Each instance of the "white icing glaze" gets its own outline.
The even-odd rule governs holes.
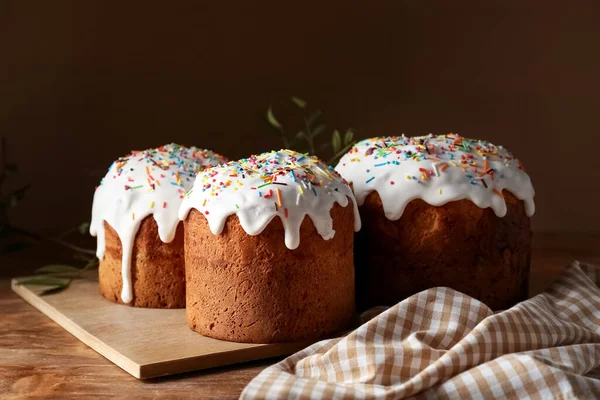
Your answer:
[[[439,206],[451,201],[468,199],[481,208],[491,207],[498,217],[506,216],[507,206],[501,191],[505,189],[524,202],[527,216],[532,216],[535,210],[533,198],[534,190],[529,177],[524,171],[519,161],[509,152],[501,146],[496,146],[488,142],[464,138],[458,135],[431,135],[409,138],[404,136],[372,138],[361,141],[342,157],[335,169],[346,179],[353,184],[354,192],[359,205],[363,204],[368,194],[374,191],[378,193],[381,199],[386,217],[392,221],[400,218],[407,204],[414,199],[421,199],[434,206]]]
[[[198,174],[192,191],[188,193],[180,208],[179,218],[184,221],[192,207],[198,210],[207,218],[212,234],[221,234],[228,216],[236,214],[243,229],[250,235],[259,235],[274,217],[280,217],[285,230],[285,244],[290,249],[297,249],[300,241],[300,226],[306,215],[311,219],[319,234],[326,240],[333,238],[335,233],[330,212],[335,203],[345,208],[351,199],[354,210],[354,227],[357,232],[360,228],[360,219],[354,195],[345,181],[335,172],[315,157],[311,157],[289,150],[281,150],[262,154],[208,169]]]
[[[131,302],[133,297],[131,282],[131,260],[134,241],[142,220],[152,214],[158,226],[158,233],[161,240],[166,243],[171,242],[174,238],[179,221],[177,214],[181,203],[186,193],[192,186],[196,173],[203,167],[228,161],[219,155],[210,151],[193,147],[188,148],[175,144],[169,144],[158,148],[133,152],[127,156],[120,158],[113,163],[97,188],[94,196],[90,233],[97,238],[97,258],[103,259],[105,251],[105,237],[104,220],[118,233],[122,246],[122,286],[121,299],[125,304]]]

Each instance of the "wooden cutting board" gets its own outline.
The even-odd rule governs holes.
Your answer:
[[[12,290],[59,325],[90,347],[138,379],[144,379],[260,359],[291,354],[311,344],[311,342],[278,344],[248,344],[222,341],[206,337],[192,331],[185,323],[185,309],[148,309],[129,307],[113,303],[103,298],[99,293],[97,280],[78,280],[73,282],[69,288],[59,293],[40,296],[45,287],[17,285],[15,278],[12,282]]]

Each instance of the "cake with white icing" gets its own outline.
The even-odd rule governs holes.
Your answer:
[[[98,237],[97,254],[100,261],[99,268],[100,291],[104,297],[116,302],[139,307],[176,308],[185,307],[185,279],[183,249],[183,227],[178,218],[179,207],[187,192],[192,186],[197,172],[208,166],[226,162],[225,158],[211,151],[192,147],[186,147],[175,144],[168,144],[155,149],[136,151],[113,162],[104,178],[96,189],[92,211],[91,234]]]
[[[356,241],[357,298],[360,308],[383,304],[393,304],[418,291],[437,286],[449,286],[479,299],[495,309],[507,307],[526,297],[529,268],[531,235],[529,219],[534,213],[534,191],[529,177],[518,160],[505,148],[484,141],[464,138],[457,134],[414,137],[379,137],[361,141],[342,157],[336,169],[353,187],[362,218],[363,228]]]
[[[360,229],[360,220],[354,197],[349,186],[337,173],[316,158],[282,149],[203,170],[196,178],[193,188],[183,200],[178,217],[185,222],[185,251],[187,290],[187,321],[191,328],[204,335],[231,341],[263,343],[316,339],[344,328],[352,317],[355,308],[353,250],[354,231]]]

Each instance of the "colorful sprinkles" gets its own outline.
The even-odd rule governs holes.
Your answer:
[[[446,135],[430,135],[418,137],[395,136],[387,137],[378,137],[361,141],[352,148],[339,164],[337,169],[342,169],[349,163],[355,163],[371,158],[375,161],[373,167],[392,166],[399,166],[410,162],[425,163],[429,160],[430,164],[418,168],[419,176],[406,175],[406,180],[427,181],[432,177],[438,177],[450,167],[462,169],[465,174],[465,178],[473,185],[479,185],[487,190],[488,186],[484,179],[494,180],[495,168],[490,168],[488,161],[501,161],[507,166],[516,165],[518,169],[523,169],[518,160],[500,146],[496,146],[486,141],[469,139],[451,133]],[[371,176],[365,183],[371,183],[376,177]],[[474,174],[479,174],[479,179],[474,179]],[[366,173],[372,171],[367,167]]]
[[[375,191],[387,198],[386,215],[390,218],[400,218],[406,203],[415,198],[420,198],[435,205],[440,205],[444,202],[465,198],[469,198],[482,207],[493,207],[497,215],[501,216],[506,213],[506,205],[503,199],[502,189],[508,189],[518,198],[526,201],[526,212],[532,216],[534,209],[533,199],[534,193],[530,180],[519,161],[502,146],[497,146],[487,141],[466,138],[456,134],[450,133],[443,135],[430,135],[415,137],[400,136],[378,137],[364,140],[356,144],[340,161],[336,169],[345,178],[353,183],[355,195],[360,206],[370,192]]]
[[[179,214],[179,219],[185,219],[190,209],[195,208],[206,215],[205,211],[210,210],[212,215],[208,218],[213,233],[218,234],[222,228],[222,224],[228,215],[237,214],[244,228],[250,234],[258,234],[270,220],[271,215],[277,215],[285,221],[291,232],[286,233],[286,245],[293,250],[299,240],[294,226],[301,223],[306,215],[310,216],[324,238],[330,238],[333,234],[330,224],[321,223],[320,219],[331,219],[330,210],[336,202],[345,207],[351,198],[355,204],[353,195],[350,188],[337,172],[315,157],[288,150],[280,150],[255,155],[225,164],[212,167],[200,172],[194,184],[194,194],[185,199]],[[355,208],[357,224],[359,227],[359,216]]]
[[[187,194],[184,185],[184,179],[187,187],[191,187],[197,173],[206,167],[227,162],[226,158],[209,150],[192,147],[186,147],[176,144],[168,144],[157,148],[134,152],[113,162],[106,177],[100,183],[96,190],[106,184],[108,179],[112,178],[114,180],[124,179],[127,183],[123,185],[124,191],[136,190],[144,188],[149,192],[155,191],[163,183],[167,183],[178,188],[177,193],[180,199]],[[151,200],[149,208],[154,208],[155,202]],[[143,175],[139,174],[139,167],[144,171]],[[167,208],[164,202],[162,208]]]
[[[123,272],[130,268],[130,257],[136,233],[140,223],[149,215],[153,215],[158,227],[158,235],[164,243],[172,240],[179,222],[177,212],[182,199],[187,195],[186,191],[192,188],[196,174],[207,166],[228,161],[214,152],[193,147],[186,147],[175,144],[168,144],[157,148],[134,152],[113,162],[105,176],[95,191],[90,232],[94,236],[98,236],[97,255],[102,260],[106,247],[103,231],[105,221],[117,231],[123,247],[122,256]],[[120,299],[127,304],[132,298],[132,286],[127,274],[122,274],[123,284]]]
[[[258,192],[256,196],[267,199],[276,198],[276,207],[281,208],[284,204],[282,188],[291,185],[296,186],[298,192],[295,204],[299,204],[301,196],[305,195],[304,188],[308,188],[315,196],[319,196],[315,188],[328,186],[331,181],[342,182],[339,174],[328,167],[316,157],[311,157],[289,150],[281,150],[261,154],[209,168],[199,173],[195,186],[196,190],[207,192],[209,196],[217,196],[223,191],[230,187],[231,182],[221,180],[223,176],[229,176],[236,179],[236,184],[233,190],[246,186],[246,181],[259,179],[263,182],[248,188]],[[277,187],[266,191],[260,190],[271,185],[277,185]],[[205,198],[202,202],[202,207],[210,206]]]

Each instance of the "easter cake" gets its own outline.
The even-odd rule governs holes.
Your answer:
[[[267,343],[317,339],[345,328],[353,316],[355,308],[353,247],[355,230],[360,229],[360,220],[354,197],[350,188],[338,174],[318,159],[288,150],[282,150],[262,154],[204,170],[198,174],[193,188],[183,201],[179,215],[184,224],[187,295],[186,315],[189,326],[201,334],[219,339],[242,342]]]
[[[534,190],[529,177],[518,160],[504,148],[485,141],[463,138],[457,134],[414,137],[379,137],[361,141],[342,157],[336,169],[352,185],[362,218],[362,228],[356,239],[357,304],[361,310],[377,305],[391,305],[419,291],[436,286],[447,286],[479,299],[493,309],[504,309],[524,299],[527,294],[531,249],[530,217],[534,214]]]
[[[99,259],[99,274],[100,292],[106,298],[112,301],[137,307],[162,308],[185,308],[185,280],[183,236],[183,226],[177,216],[180,205],[186,193],[192,186],[196,173],[206,166],[228,161],[212,151],[173,144],[168,144],[155,149],[136,151],[113,162],[94,195],[90,233],[97,238],[97,255]]]

